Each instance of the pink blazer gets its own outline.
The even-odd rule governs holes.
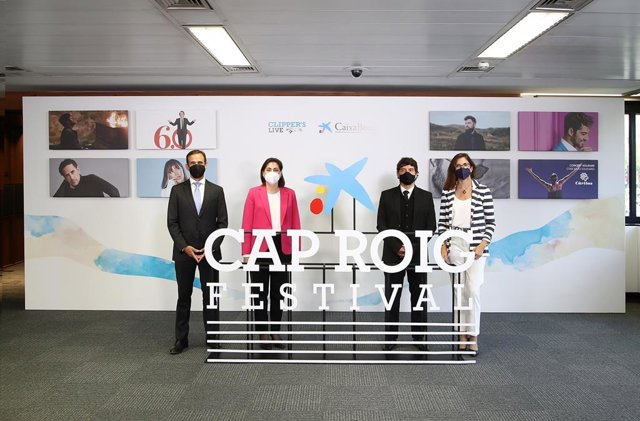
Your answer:
[[[256,239],[251,233],[253,229],[271,229],[272,225],[269,205],[266,188],[263,184],[249,190],[245,203],[242,222],[242,228],[245,232],[245,237],[242,247],[242,254],[247,256],[250,252]],[[300,219],[295,192],[287,187],[280,187],[281,211],[281,231],[285,232],[290,229],[300,229]],[[282,250],[284,254],[290,255],[292,248],[292,241],[291,237],[285,234],[281,234],[281,240]],[[259,251],[267,251],[267,244],[263,241]]]

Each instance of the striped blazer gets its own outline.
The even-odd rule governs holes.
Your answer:
[[[486,240],[488,244],[491,243],[495,227],[495,219],[493,198],[489,188],[473,179],[473,187],[471,199],[471,231],[473,239],[470,245],[470,251],[480,244],[481,240]],[[455,193],[455,189],[451,190],[443,190],[441,199],[439,220],[437,234],[439,235],[451,228],[452,218],[452,209]],[[483,256],[489,256],[489,246],[484,249]]]

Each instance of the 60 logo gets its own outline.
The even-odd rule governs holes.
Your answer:
[[[165,125],[160,127],[155,131],[154,138],[154,143],[157,148],[162,149],[184,149],[189,148],[192,142],[192,136],[191,132],[187,128],[186,133],[185,144],[184,146],[180,145],[178,131],[177,129],[173,129],[173,133],[170,126]]]

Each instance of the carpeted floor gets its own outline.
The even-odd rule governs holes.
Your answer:
[[[444,365],[208,364],[200,313],[192,315],[190,346],[182,355],[169,355],[175,314],[168,312],[26,311],[11,281],[14,272],[3,272],[3,290],[0,317],[0,419],[5,420],[201,420],[636,420],[640,418],[640,303],[634,296],[627,301],[627,314],[484,314],[480,350],[476,365]]]

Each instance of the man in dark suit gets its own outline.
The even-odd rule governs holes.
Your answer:
[[[174,186],[171,191],[168,205],[167,220],[168,229],[174,242],[173,251],[178,289],[178,297],[176,309],[175,336],[175,344],[170,350],[170,354],[180,354],[188,345],[189,322],[192,292],[196,266],[199,270],[203,301],[203,318],[206,331],[219,329],[217,324],[207,325],[207,321],[219,321],[219,303],[215,301],[216,309],[208,308],[210,301],[210,291],[208,284],[218,282],[219,273],[210,266],[204,257],[204,245],[209,235],[218,229],[227,228],[228,218],[224,192],[221,187],[206,180],[203,176],[208,165],[205,153],[195,149],[187,154],[186,162],[192,178]],[[213,245],[213,255],[216,260],[221,260],[220,246],[222,241],[222,236]],[[206,335],[207,339],[217,339],[217,334]],[[211,343],[209,347],[218,349],[219,344]]]
[[[176,133],[177,131],[179,145],[181,149],[186,149],[186,138],[188,130],[188,126],[194,124],[196,120],[190,121],[185,117],[184,111],[179,111],[179,117],[174,122],[168,121],[172,126],[176,126]]]
[[[393,290],[392,285],[401,285],[390,311],[385,310],[385,322],[399,322],[399,308],[405,271],[408,279],[411,298],[411,323],[420,323],[426,320],[426,310],[414,310],[421,293],[420,285],[426,284],[426,273],[415,273],[415,266],[419,264],[420,248],[419,240],[414,235],[415,231],[426,230],[436,231],[436,220],[432,193],[415,186],[415,181],[418,175],[418,163],[412,158],[404,157],[397,163],[397,175],[400,185],[382,192],[380,198],[377,217],[377,228],[379,232],[390,229],[398,230],[407,234],[412,243],[413,253],[411,264],[404,270],[397,273],[385,273],[385,295],[387,302],[390,302]],[[398,264],[404,259],[405,249],[401,241],[394,237],[389,237],[384,240],[382,260],[387,265],[394,266]],[[424,337],[420,332],[424,331],[424,327],[412,327],[412,333],[414,341],[423,341]],[[387,335],[385,341],[395,341],[397,337],[398,326],[388,326],[384,328],[389,332],[396,332],[396,335]],[[389,351],[395,349],[396,343],[386,343],[382,349]],[[417,343],[416,347],[421,351],[427,350],[426,345]]]

